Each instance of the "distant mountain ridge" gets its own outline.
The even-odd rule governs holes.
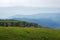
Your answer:
[[[29,15],[16,15],[9,17],[9,19],[20,20],[31,22],[34,22],[39,24],[40,25],[47,26],[52,28],[56,28],[60,27],[60,13],[39,13],[41,14]]]

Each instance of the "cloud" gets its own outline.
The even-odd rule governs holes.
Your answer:
[[[0,6],[28,6],[31,7],[29,6],[34,7],[60,7],[60,0],[0,0]]]
[[[15,0],[13,5],[18,6],[25,6],[38,7],[55,7],[53,6],[57,7],[56,6],[59,7],[60,7],[60,0]]]
[[[4,7],[11,6],[10,3],[10,1],[8,0],[0,0],[0,7]]]

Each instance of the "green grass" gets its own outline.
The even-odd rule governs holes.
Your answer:
[[[14,27],[0,27],[0,40],[60,40],[60,30],[56,30],[45,28],[26,28]]]

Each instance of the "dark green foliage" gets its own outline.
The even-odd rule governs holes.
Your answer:
[[[17,27],[38,27],[39,25],[35,23],[32,23],[23,21],[11,20],[0,20],[0,26],[7,27],[11,27],[9,26],[14,27],[14,26]]]

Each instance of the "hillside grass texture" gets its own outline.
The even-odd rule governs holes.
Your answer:
[[[60,30],[51,29],[47,28],[29,28],[25,27],[27,28],[17,27],[0,27],[0,40],[60,40]]]

